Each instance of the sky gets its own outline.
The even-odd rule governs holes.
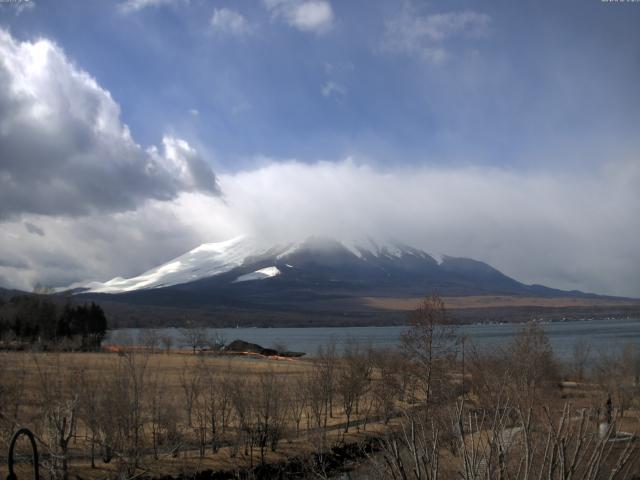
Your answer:
[[[526,283],[640,298],[640,2],[593,0],[531,1],[219,0],[0,0],[0,286],[29,290],[38,285],[58,287],[81,281],[136,275],[205,242],[220,241],[244,232],[268,242],[290,242],[315,234],[341,238],[386,237],[435,253],[479,259]]]

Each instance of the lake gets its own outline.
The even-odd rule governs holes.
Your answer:
[[[259,344],[264,347],[283,345],[289,350],[312,354],[332,340],[336,342],[337,347],[340,351],[350,338],[364,345],[379,348],[391,348],[399,345],[401,332],[407,328],[402,326],[389,326],[387,327],[341,327],[287,328],[232,328],[210,329],[211,333],[221,334],[227,343],[237,339]],[[579,342],[586,341],[590,343],[594,352],[613,352],[621,349],[631,341],[640,347],[640,319],[610,319],[598,320],[590,319],[558,322],[547,322],[542,325],[549,338],[555,352],[559,358],[571,358],[574,346]],[[482,349],[490,349],[506,345],[524,326],[520,324],[477,324],[460,326],[459,333],[467,335],[468,340]],[[137,342],[143,329],[123,329],[110,332],[104,344]],[[176,328],[157,329],[159,336],[172,336],[176,347],[185,346],[182,337],[181,330]]]

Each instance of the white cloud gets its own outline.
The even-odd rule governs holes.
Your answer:
[[[633,161],[609,167],[587,174],[517,172],[497,169],[411,168],[386,171],[347,161],[310,165],[295,163],[280,163],[220,179],[231,216],[241,230],[249,230],[262,238],[284,241],[313,234],[361,238],[365,235],[393,237],[431,252],[471,257],[486,261],[523,281],[559,287],[640,296],[640,248],[636,245],[640,231],[640,192],[636,187],[640,179],[640,168]]]
[[[206,161],[184,141],[171,136],[164,136],[161,149],[154,147],[145,150],[134,141],[128,127],[121,122],[119,105],[90,75],[74,66],[57,45],[44,39],[32,42],[18,42],[0,28],[0,159],[0,219],[27,213],[54,215],[82,215],[99,211],[122,211],[135,208],[149,199],[170,200],[183,191],[202,191],[211,194],[219,194],[215,177]]]
[[[184,194],[171,202],[152,200],[136,210],[118,213],[104,213],[80,217],[55,217],[35,215],[25,215],[29,222],[37,225],[46,235],[42,236],[28,232],[19,219],[3,222],[0,231],[0,278],[4,278],[4,283],[0,285],[29,290],[39,283],[48,286],[65,286],[77,280],[98,278],[104,280],[120,275],[130,275],[141,272],[163,260],[180,254],[200,243],[203,238],[224,239],[214,233],[214,229],[223,229],[224,225],[205,221],[202,228],[198,224],[208,212],[214,219],[217,215],[215,208],[225,204],[206,195],[196,194]],[[193,202],[192,198],[197,198],[197,203]]]
[[[244,232],[271,242],[296,241],[313,234],[355,239],[367,236],[393,238],[433,253],[481,259],[526,283],[540,283],[555,287],[640,297],[640,250],[636,242],[640,232],[640,190],[640,169],[636,161],[576,174],[521,172],[487,168],[435,168],[421,167],[387,170],[347,161],[323,162],[311,165],[294,162],[275,162],[254,170],[219,176],[225,201],[198,193],[184,193],[172,202],[151,201],[134,211],[77,218],[55,218],[31,215],[24,218],[46,233],[44,237],[28,233],[22,222],[5,222],[0,233],[0,257],[8,265],[0,266],[0,276],[12,285],[27,288],[38,282],[47,285],[66,285],[78,280],[106,280],[118,275],[133,276],[184,252],[201,243],[226,239]]]
[[[12,0],[8,1],[0,2],[0,12],[5,12],[18,16],[25,12],[29,12],[35,9],[35,0]]]
[[[253,30],[251,26],[245,18],[244,16],[232,10],[225,8],[215,9],[211,19],[211,26],[217,31],[238,36],[250,34]]]
[[[193,108],[189,109],[189,114],[195,117],[199,116],[199,110],[195,109],[196,108]]]
[[[133,13],[144,9],[150,7],[155,7],[163,5],[167,5],[185,2],[189,0],[126,0],[121,3],[118,6],[119,11],[124,14]]]
[[[332,27],[334,19],[334,14],[330,3],[325,0],[312,0],[308,1],[300,0],[264,0],[265,4],[275,18],[282,18],[287,24],[304,32],[323,33],[327,32]]]
[[[321,92],[323,96],[328,97],[333,96],[331,95],[338,96],[343,96],[347,93],[345,87],[333,81],[326,81],[321,88]]]
[[[417,55],[432,63],[440,63],[446,59],[449,53],[449,42],[458,38],[475,39],[488,35],[491,18],[486,14],[470,11],[456,11],[420,16],[411,6],[403,8],[397,16],[385,22],[385,31],[382,43],[382,48],[390,52]]]

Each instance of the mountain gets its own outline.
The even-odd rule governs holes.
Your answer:
[[[508,277],[485,263],[470,259],[445,256],[438,260],[423,251],[397,243],[381,243],[371,240],[356,244],[318,237],[312,237],[303,242],[265,247],[259,246],[254,238],[240,236],[224,242],[204,244],[168,262],[132,278],[117,277],[104,283],[94,282],[70,286],[75,292],[121,294],[153,290],[191,292],[206,292],[215,296],[215,290],[231,293],[267,289],[271,291],[284,290],[290,292],[310,289],[317,293],[335,290],[343,294],[354,292],[367,295],[396,293],[421,294],[427,289],[445,295],[516,294],[532,293],[532,288]]]
[[[179,324],[185,317],[201,319],[210,323],[263,325],[304,324],[398,323],[405,320],[404,308],[394,306],[432,293],[447,297],[454,306],[460,303],[466,316],[473,319],[472,312],[482,310],[483,319],[487,318],[487,308],[517,307],[524,315],[550,304],[555,310],[568,302],[569,307],[582,308],[592,303],[617,302],[621,300],[578,292],[568,292],[538,285],[527,285],[509,277],[487,264],[473,259],[447,256],[436,258],[421,250],[395,242],[380,242],[370,239],[359,242],[345,242],[329,238],[311,237],[302,242],[267,246],[250,237],[240,236],[227,241],[204,244],[166,263],[132,278],[118,277],[106,282],[77,283],[66,289],[83,298],[99,301],[128,324]],[[456,298],[481,298],[472,309]],[[529,310],[523,308],[524,297],[536,299]]]

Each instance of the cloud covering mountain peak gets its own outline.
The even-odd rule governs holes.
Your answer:
[[[394,238],[425,251],[479,259],[524,282],[628,296],[640,296],[640,254],[637,239],[640,234],[640,170],[635,147],[623,143],[607,149],[607,157],[596,163],[579,164],[575,155],[566,163],[563,150],[549,149],[547,163],[522,169],[475,162],[473,157],[449,165],[425,152],[419,163],[403,161],[383,152],[380,159],[352,152],[333,156],[316,155],[329,161],[285,159],[259,152],[216,176],[201,152],[211,149],[173,133],[162,136],[158,146],[141,147],[121,117],[121,106],[96,79],[76,65],[59,45],[48,39],[22,41],[0,28],[0,286],[29,289],[38,283],[58,287],[85,280],[105,281],[117,276],[134,277],[205,242],[224,240],[244,232],[270,245],[301,242],[311,235],[347,239]],[[207,107],[198,105],[200,123]],[[548,167],[557,158],[557,167]]]

